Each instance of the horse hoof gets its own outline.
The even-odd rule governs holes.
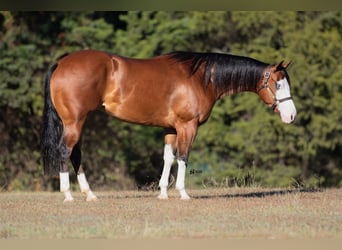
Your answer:
[[[98,200],[99,199],[95,196],[91,196],[93,197],[87,197],[86,200],[88,202],[94,202]]]
[[[181,198],[179,199],[184,200],[190,200],[190,197],[184,189],[180,189],[179,192],[180,192],[180,196]]]
[[[70,203],[74,201],[74,199],[72,198],[65,198],[63,202],[64,203]]]
[[[161,193],[158,197],[158,199],[163,200],[167,200],[168,198],[168,196],[167,195],[163,195]]]
[[[192,199],[188,196],[183,196],[179,199],[184,200],[189,200]]]

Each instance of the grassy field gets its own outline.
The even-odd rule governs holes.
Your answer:
[[[66,204],[62,203],[63,197],[61,193],[40,192],[36,193],[0,193],[0,238],[21,239],[135,239],[239,239],[326,239],[336,238],[342,239],[342,189],[331,189],[314,191],[250,188],[230,188],[228,189],[213,189],[187,190],[193,199],[189,201],[182,201],[178,199],[178,194],[175,190],[171,190],[169,200],[160,200],[156,198],[158,192],[131,191],[97,192],[99,200],[95,202],[87,203],[84,196],[74,191],[75,202]]]

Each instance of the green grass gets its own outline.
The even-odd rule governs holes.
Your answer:
[[[156,199],[158,192],[134,191],[123,191],[101,192],[97,193],[99,200],[91,203],[85,202],[85,198],[82,194],[74,192],[74,203],[63,204],[63,195],[59,193],[42,192],[34,193],[8,192],[0,193],[0,238],[25,239],[129,239],[133,238],[148,239],[175,239],[219,238],[223,239],[242,238],[281,239],[342,238],[342,189],[331,189],[320,191],[308,191],[277,189],[247,188],[229,188],[225,189],[214,189],[188,190],[193,199],[189,201],[182,201],[178,199],[178,192],[170,190],[170,199],[165,201]]]

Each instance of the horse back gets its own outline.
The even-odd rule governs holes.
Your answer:
[[[52,99],[59,114],[65,112],[67,117],[82,117],[102,104],[108,112],[117,118],[134,123],[167,127],[173,127],[178,119],[189,120],[199,116],[202,120],[206,118],[212,107],[213,99],[208,100],[208,96],[206,91],[195,76],[191,76],[185,65],[176,62],[165,55],[148,59],[133,59],[94,50],[84,50],[69,55],[59,60],[57,68],[51,78],[51,85]]]
[[[115,116],[126,121],[142,124],[153,125],[165,127],[174,127],[178,120],[191,120],[195,117],[204,116],[198,119],[204,120],[212,108],[213,100],[208,98],[207,91],[199,81],[199,77],[191,75],[186,65],[178,63],[167,55],[163,55],[147,59],[140,59],[128,58],[112,55],[112,59],[116,69],[114,75],[115,84],[111,86],[112,90],[108,91],[104,101],[106,109]]]

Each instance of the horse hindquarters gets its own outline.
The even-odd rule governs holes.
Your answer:
[[[62,166],[65,166],[69,156],[69,152],[66,144],[63,138],[63,128],[61,120],[52,102],[51,93],[50,89],[51,77],[53,73],[56,69],[58,65],[56,64],[49,69],[45,82],[45,97],[44,101],[43,122],[41,142],[41,146],[44,169],[45,174],[57,175],[59,172],[60,182],[60,186],[61,190],[69,190],[69,177],[61,173]],[[65,200],[72,200],[71,196],[70,191],[65,195]]]
[[[97,198],[91,191],[82,169],[81,162],[81,155],[80,146],[78,143],[80,136],[82,127],[86,118],[86,115],[80,116],[81,112],[75,112],[76,108],[65,93],[68,93],[68,85],[63,82],[60,77],[59,71],[55,71],[60,65],[56,64],[49,70],[45,84],[45,98],[44,117],[42,139],[42,148],[44,168],[46,173],[53,173],[55,176],[59,171],[60,183],[60,191],[64,193],[65,199],[64,201],[72,201],[73,199],[70,190],[70,186],[68,166],[68,159],[70,158],[74,167],[81,190],[87,194],[87,200],[93,200]],[[58,86],[58,91],[51,86]],[[87,112],[81,111],[86,114]]]

